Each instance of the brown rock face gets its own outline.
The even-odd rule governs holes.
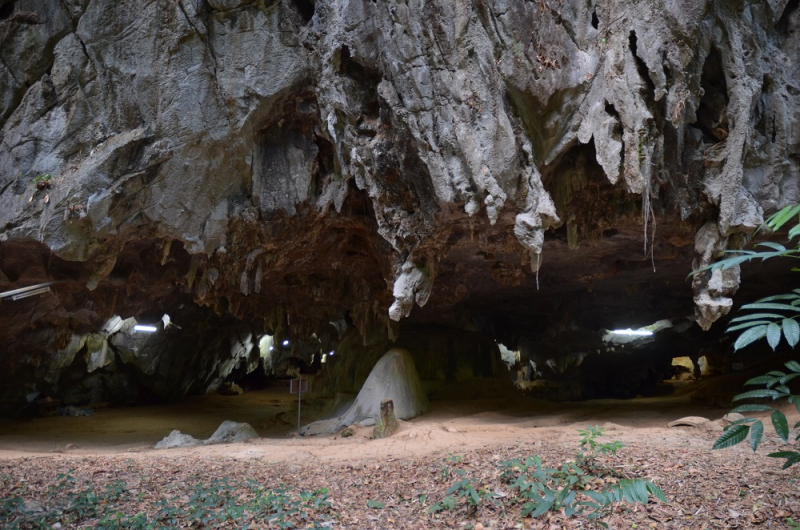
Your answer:
[[[358,0],[241,0],[113,2],[109,0],[0,0],[0,293],[51,281],[49,292],[0,304],[0,403],[13,411],[45,395],[70,403],[175,398],[235,380],[256,383],[285,374],[291,362],[308,371],[329,370],[314,392],[324,395],[358,382],[392,340],[409,349],[429,386],[505,374],[496,341],[506,345],[522,379],[556,381],[561,397],[626,396],[653,386],[675,356],[707,354],[725,365],[718,329],[701,332],[730,311],[740,282],[747,298],[781,285],[780,268],[748,283],[747,270],[686,278],[692,269],[711,263],[721,250],[741,247],[766,213],[800,199],[800,8],[795,0],[665,0],[637,3],[622,0],[452,1],[407,2]],[[601,330],[645,326],[665,318],[673,325],[648,339],[610,350]],[[135,325],[156,325],[156,333],[136,331]]]

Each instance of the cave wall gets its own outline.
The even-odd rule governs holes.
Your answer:
[[[347,319],[367,344],[398,338],[403,317],[462,328],[465,321],[511,344],[530,338],[571,314],[563,299],[597,297],[585,310],[599,314],[583,327],[600,326],[602,309],[625,286],[631,300],[646,307],[654,292],[674,312],[695,310],[703,328],[730,311],[740,280],[738,270],[682,282],[691,269],[710,263],[720,249],[740,247],[767,212],[800,199],[800,32],[800,10],[795,0],[677,0],[393,1],[351,0],[152,0],[134,3],[105,0],[0,0],[0,291],[44,281],[57,281],[49,298],[1,303],[0,316],[5,389],[34,386],[65,343],[100,329],[109,318],[174,312],[180,304],[193,304],[202,315],[179,322],[189,330],[216,328],[215,344],[223,344],[239,328],[278,336],[325,335],[330,321]],[[164,345],[164,355],[186,369],[175,394],[210,385],[221,376],[220,361],[237,348],[187,348],[183,353]],[[167,391],[150,378],[148,386],[161,395]],[[149,258],[132,265],[131,253]]]

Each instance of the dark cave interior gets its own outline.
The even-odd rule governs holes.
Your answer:
[[[584,232],[577,249],[572,247],[562,226],[548,236],[539,273],[533,273],[500,226],[452,222],[446,255],[439,261],[431,299],[398,324],[385,317],[391,297],[380,272],[388,269],[384,245],[364,219],[370,214],[353,198],[351,210],[314,231],[282,230],[287,253],[274,258],[279,271],[261,272],[260,291],[243,296],[237,275],[212,271],[221,264],[189,255],[180,243],[155,238],[134,240],[122,246],[109,273],[91,291],[87,286],[106,264],[66,262],[38,244],[6,244],[0,250],[0,292],[52,280],[51,292],[13,301],[6,297],[0,306],[4,414],[17,414],[45,398],[80,407],[106,401],[114,405],[162,402],[225,388],[232,382],[247,390],[262,388],[300,374],[315,374],[314,396],[324,400],[339,392],[356,393],[379,357],[393,344],[410,350],[429,396],[474,397],[509,391],[557,401],[645,396],[669,392],[668,380],[704,377],[745,368],[762,359],[769,350],[765,345],[734,356],[725,318],[706,332],[693,322],[691,279],[693,241],[679,223],[662,217],[652,256],[643,253],[641,220],[634,214],[617,217],[614,227]],[[743,303],[786,288],[785,263],[746,266],[733,312]],[[652,335],[621,344],[604,340],[607,330],[644,328],[660,321],[667,324]],[[156,333],[141,333],[118,323],[131,316],[140,324],[155,324]],[[323,260],[303,259],[310,245]],[[303,245],[293,240],[303,234]]]

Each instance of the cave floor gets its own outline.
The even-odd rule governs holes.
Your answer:
[[[273,387],[236,396],[208,395],[190,397],[178,403],[161,405],[95,409],[91,416],[55,416],[18,420],[0,420],[0,459],[49,454],[97,455],[104,454],[165,454],[152,446],[175,429],[199,439],[207,439],[224,420],[250,423],[262,438],[241,444],[198,447],[180,450],[198,455],[263,456],[272,461],[296,460],[299,451],[322,461],[348,461],[424,455],[440,450],[473,449],[507,441],[536,438],[559,433],[570,435],[589,424],[610,424],[613,429],[629,433],[661,432],[668,437],[677,430],[665,428],[667,423],[686,416],[701,416],[713,420],[721,418],[730,408],[716,408],[692,399],[691,387],[683,387],[670,396],[621,400],[595,400],[567,403],[556,403],[520,396],[486,399],[432,400],[430,413],[401,424],[400,433],[386,440],[369,440],[372,428],[356,427],[354,436],[347,438],[334,436],[300,437],[295,436],[297,417],[296,398],[288,394],[287,388]],[[334,415],[306,402],[301,407],[303,423]]]
[[[353,437],[327,436],[300,438],[294,435],[295,401],[284,388],[249,392],[241,396],[200,395],[172,405],[98,409],[89,417],[54,417],[0,422],[0,509],[7,499],[22,498],[29,515],[0,514],[0,522],[44,520],[72,525],[106,527],[100,513],[129,519],[135,515],[162,525],[165,510],[178,510],[186,519],[175,519],[175,524],[196,524],[191,507],[199,492],[215,491],[227,505],[252,503],[253,486],[263,491],[283,491],[280,502],[294,502],[300,492],[324,491],[332,505],[310,508],[304,519],[298,511],[285,517],[299,527],[309,527],[312,519],[332,528],[594,528],[594,523],[582,517],[567,518],[562,509],[536,519],[524,518],[508,483],[501,481],[502,461],[539,454],[548,466],[574,460],[578,444],[577,429],[596,424],[606,427],[606,441],[620,440],[625,445],[616,456],[599,456],[598,463],[615,469],[624,476],[647,478],[661,487],[670,502],[641,505],[615,504],[601,519],[612,528],[698,528],[787,527],[788,519],[800,520],[800,491],[793,470],[780,470],[780,462],[764,456],[781,448],[767,420],[763,445],[755,455],[744,443],[725,451],[709,450],[722,428],[665,427],[669,421],[696,414],[716,421],[728,410],[693,401],[691,387],[667,397],[556,403],[524,398],[432,401],[430,414],[400,424],[399,431],[387,439],[369,440],[372,428],[356,428]],[[166,450],[151,449],[154,443],[174,429],[205,439],[226,419],[251,423],[263,438],[246,442]],[[450,485],[462,476],[470,479],[479,490],[495,492],[491,501],[483,499],[476,509],[460,499],[453,509],[431,514],[430,507],[444,498]],[[117,490],[122,483],[127,494],[90,512],[78,512],[68,503],[92,489],[102,496]],[[225,527],[274,527],[246,508],[221,525]],[[228,512],[215,507],[205,515],[222,521]],[[784,408],[792,425],[798,414]]]

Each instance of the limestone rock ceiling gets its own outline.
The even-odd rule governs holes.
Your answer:
[[[258,367],[258,336],[292,337],[292,345],[263,369],[280,371],[287,354],[310,361],[312,333],[318,349],[338,346],[347,327],[376,348],[411,326],[470,330],[515,346],[559,339],[563,352],[577,329],[595,339],[603,327],[643,325],[693,314],[704,329],[728,312],[741,279],[735,269],[709,283],[709,274],[686,280],[690,270],[713,261],[719,250],[741,247],[766,213],[800,199],[800,4],[795,0],[665,0],[637,3],[620,0],[451,1],[291,0],[152,0],[143,2],[0,0],[0,292],[44,281],[58,281],[45,296],[1,303],[3,406],[38,393],[82,395],[100,399],[123,384],[171,397],[212,388],[234,372]],[[101,334],[102,327],[114,316],[157,322],[166,313],[181,327],[143,345]],[[573,349],[589,347],[578,338]]]

